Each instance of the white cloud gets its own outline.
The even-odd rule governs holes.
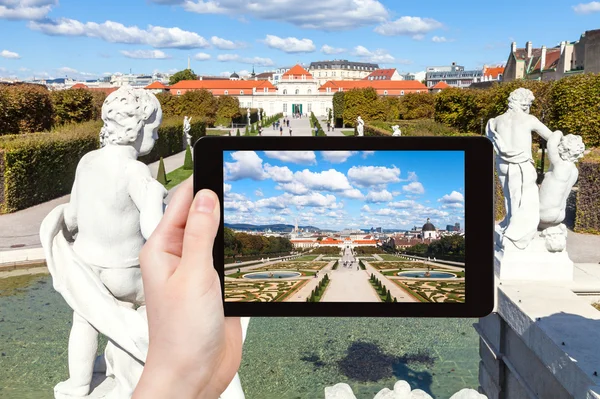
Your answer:
[[[0,53],[0,57],[6,58],[9,59],[17,59],[21,58],[19,54],[18,53],[7,50],[2,50]]]
[[[325,44],[325,45],[322,46],[320,51],[325,54],[326,54],[330,55],[343,53],[347,51],[346,49],[342,48],[336,48]]]
[[[197,53],[192,57],[194,60],[201,61],[205,61],[211,59],[211,55],[206,53],[200,52],[198,53]]]
[[[235,61],[239,59],[240,58],[239,55],[235,54],[221,54],[217,56],[217,60],[221,62],[226,62]]]
[[[296,164],[316,164],[316,157],[314,151],[265,151],[265,155],[270,158],[279,160],[283,162],[288,162]]]
[[[288,183],[283,183],[276,187],[277,188],[289,193],[296,195],[301,195],[309,193],[310,191],[306,186],[301,183],[297,182],[292,182]]]
[[[401,201],[392,202],[388,203],[388,206],[395,208],[402,209],[422,209],[425,207],[413,200],[399,200]]]
[[[364,47],[359,45],[354,48],[354,55],[360,57],[362,61],[366,62],[386,64],[393,63],[397,61],[393,56],[389,54],[387,50],[379,49],[371,51]],[[397,62],[401,63],[408,62],[400,60]]]
[[[55,20],[33,21],[28,24],[30,28],[52,36],[80,36],[96,38],[112,43],[143,44],[158,48],[176,48],[181,49],[204,48],[211,46],[206,39],[194,32],[186,31],[176,27],[168,28],[150,25],[147,29],[141,29],[136,26],[126,26],[118,22],[108,21],[102,23],[90,22],[83,23],[73,19],[62,18]]]
[[[432,39],[433,42],[440,43],[448,42],[452,41],[454,41],[443,36],[433,36]]]
[[[303,2],[300,7],[298,2],[294,0],[262,0],[258,2],[249,2],[242,0],[151,0],[157,3],[168,4],[180,4],[186,11],[204,14],[224,14],[236,17],[243,15],[259,19],[272,20],[279,22],[286,22],[305,29],[315,29],[331,31],[337,30],[354,29],[361,26],[384,22],[390,14],[379,0],[330,0],[326,2]]]
[[[226,195],[230,192],[231,192],[232,185],[230,184],[224,184],[224,194]]]
[[[426,191],[425,190],[423,186],[420,182],[413,182],[409,184],[404,186],[403,185],[403,190],[406,192],[413,194],[422,194]]]
[[[70,67],[61,67],[56,69],[56,72],[61,76],[69,75],[69,77],[80,78],[87,78],[91,77],[98,76],[97,74],[86,72],[82,72]],[[37,73],[34,75],[37,77],[42,77]],[[44,76],[47,78],[51,77],[48,75],[49,76]]]
[[[224,209],[227,211],[232,212],[250,212],[254,210],[255,208],[255,204],[254,204],[250,201],[231,201],[225,200],[224,203]]]
[[[254,58],[242,57],[236,54],[222,54],[217,56],[217,60],[223,62],[230,62],[234,61],[247,64],[251,64],[261,66],[271,66],[275,64],[270,58],[252,57]]]
[[[369,156],[372,155],[374,155],[375,151],[362,151],[362,158],[365,159]]]
[[[307,169],[294,173],[294,180],[304,185],[312,190],[320,190],[338,192],[349,190],[353,190],[353,188],[344,174],[334,169],[318,172],[312,172]]]
[[[263,194],[262,190],[258,189],[256,190],[255,190],[254,194],[256,195],[254,196],[263,197],[264,197],[264,192]]]
[[[367,202],[374,203],[387,202],[392,200],[393,198],[392,194],[388,191],[386,190],[383,190],[379,191],[371,191],[367,194],[366,199]]]
[[[575,6],[573,6],[574,11],[578,14],[588,14],[598,12],[600,12],[600,2],[596,1],[593,1],[589,3],[581,3]]]
[[[241,42],[235,42],[214,36],[212,36],[210,40],[213,45],[217,48],[223,50],[231,50],[241,48],[245,46],[245,44]]]
[[[293,37],[281,38],[277,36],[273,35],[266,35],[266,37],[263,41],[268,47],[276,49],[283,51],[287,53],[306,53],[315,51],[315,46],[312,40],[308,39],[300,39]]]
[[[120,51],[124,56],[128,58],[139,59],[164,59],[171,58],[161,50],[131,50],[133,51],[125,50]]]
[[[462,193],[455,191],[453,191],[449,194],[445,194],[442,198],[438,199],[438,202],[441,202],[445,204],[462,203],[464,202],[464,197]]]
[[[275,197],[265,198],[258,200],[255,202],[255,206],[259,208],[280,209],[286,209],[288,205],[282,195],[278,197]]]
[[[0,0],[0,19],[17,20],[39,20],[45,18],[47,14],[51,11],[52,7],[58,4],[58,0]]]
[[[272,166],[266,163],[264,169],[267,175],[274,181],[280,183],[287,183],[292,182],[293,178],[293,172],[286,166],[282,167],[276,166]]]
[[[386,36],[396,36],[403,35],[410,36],[417,40],[422,39],[424,34],[443,27],[443,24],[433,19],[417,17],[404,16],[394,21],[389,21],[382,24],[374,29],[375,32]]]
[[[395,183],[401,181],[399,177],[400,173],[400,169],[396,167],[390,168],[379,166],[354,166],[348,170],[348,178],[354,183],[360,186],[365,187]]]
[[[246,178],[254,180],[263,180],[267,177],[262,168],[262,159],[253,151],[238,151],[231,154],[232,158],[237,162],[224,162],[224,179],[228,181],[234,181]]]
[[[329,162],[332,163],[341,163],[345,162],[348,158],[357,153],[357,151],[322,151],[321,153],[324,159]]]
[[[371,210],[369,206],[368,205],[364,205],[361,209],[361,211],[369,213],[367,212],[371,212]]]
[[[401,179],[401,181],[417,181],[418,179],[418,178],[415,172],[411,171],[410,170],[407,174],[407,178],[405,179]]]

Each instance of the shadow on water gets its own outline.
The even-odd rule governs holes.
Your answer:
[[[435,398],[431,391],[432,375],[429,371],[414,371],[410,366],[417,363],[430,368],[435,364],[435,358],[425,351],[419,351],[415,353],[398,357],[384,353],[377,344],[355,340],[347,349],[347,355],[336,363],[338,370],[348,378],[357,382],[376,382],[381,380],[394,378],[407,381],[413,389],[418,388],[427,392]],[[328,365],[316,354],[307,354],[300,360],[314,364],[315,370]]]

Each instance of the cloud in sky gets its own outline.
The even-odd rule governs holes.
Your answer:
[[[420,194],[424,194],[425,190],[423,186],[420,182],[412,182],[407,185],[403,186],[403,190],[406,192],[419,195]]]
[[[192,58],[195,60],[200,61],[206,61],[211,59],[211,55],[203,52],[198,52],[200,53],[196,53]]]
[[[410,36],[414,39],[418,40],[422,39],[424,35],[434,30],[442,28],[444,24],[434,19],[408,16],[404,16],[394,21],[389,21],[379,26],[374,29],[375,32],[385,36],[398,36],[402,35],[406,36]]]
[[[264,151],[265,155],[270,158],[276,159],[285,162],[289,162],[295,164],[316,164],[316,156],[314,151]]]
[[[266,35],[266,37],[263,41],[268,47],[280,50],[287,53],[305,53],[314,52],[316,48],[312,40],[308,39],[300,39],[293,37],[282,38],[274,35]]]
[[[121,52],[124,56],[128,58],[139,59],[164,59],[171,58],[161,50],[131,50],[133,51],[125,50],[121,50]]]
[[[253,57],[254,58],[248,57],[242,57],[237,54],[221,54],[217,56],[217,60],[221,62],[238,62],[246,64],[250,64],[260,66],[273,66],[274,62],[269,58]]]
[[[54,6],[58,4],[58,0],[0,0],[0,19],[15,20],[39,20],[45,18]]]
[[[230,50],[237,49],[245,47],[245,43],[241,42],[235,42],[214,36],[212,36],[210,40],[211,44],[217,48],[223,50]]]
[[[3,50],[0,52],[0,56],[4,58],[11,59],[19,59],[21,58],[19,54],[18,53],[7,50]]]
[[[581,3],[575,6],[573,6],[575,13],[580,14],[589,14],[593,13],[600,12],[600,2],[596,1],[591,1],[593,2],[585,3]]]
[[[362,187],[366,187],[382,185],[393,183],[400,182],[400,169],[396,167],[389,168],[381,166],[354,166],[348,170],[348,177],[350,181]]]
[[[147,29],[142,29],[136,26],[126,26],[118,22],[106,21],[102,23],[90,22],[84,23],[70,18],[61,18],[56,20],[31,21],[28,26],[32,29],[53,36],[81,36],[97,38],[111,43],[142,44],[157,48],[175,48],[182,49],[205,48],[210,47],[210,43],[206,39],[194,32],[186,31],[176,27],[169,28],[149,25]]]
[[[321,151],[321,154],[323,158],[327,161],[331,163],[341,163],[345,162],[348,158],[356,154],[358,152],[356,151]]]
[[[347,51],[346,49],[342,48],[338,48],[330,46],[326,44],[322,46],[320,51],[324,54],[326,54],[330,55],[343,53]]]

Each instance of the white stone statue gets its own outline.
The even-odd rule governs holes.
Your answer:
[[[189,117],[189,119],[186,115],[184,118],[183,127],[184,137],[186,145],[191,147],[191,141],[192,137],[189,133],[191,129],[191,123],[192,117]]]
[[[102,106],[102,138],[104,146],[83,156],[78,165],[69,203],[55,207],[43,221],[40,230],[40,238],[54,286],[73,310],[73,320],[68,347],[69,379],[56,385],[54,391],[54,398],[85,398],[125,399],[131,397],[143,370],[148,348],[148,330],[145,301],[139,259],[139,252],[162,218],[167,190],[151,176],[148,166],[136,160],[140,156],[150,153],[155,143],[162,116],[160,104],[153,93],[125,86],[109,95]],[[222,398],[245,398],[237,374]],[[109,338],[103,356],[96,358],[99,332]],[[248,319],[241,321],[244,338],[248,324]],[[90,389],[93,378],[97,379],[93,393]]]
[[[358,115],[357,122],[357,130],[358,136],[364,136],[364,123],[363,119],[359,116]]]
[[[399,127],[399,125],[394,125],[393,127],[392,125],[393,132],[392,136],[401,136],[401,131]]]
[[[422,390],[418,389],[412,390],[409,383],[406,381],[400,380],[395,383],[393,389],[385,388],[380,391],[375,395],[374,399],[432,399],[431,395]],[[325,399],[356,399],[351,387],[345,383],[339,383],[334,386],[325,388]],[[471,389],[463,389],[455,394],[449,399],[488,399],[485,395],[479,393],[475,390]]]
[[[251,112],[250,108],[247,108],[247,122],[249,126],[251,123]]]
[[[500,224],[500,228],[498,232],[502,238],[502,247],[508,238],[517,248],[522,249],[527,247],[537,232],[539,221],[539,194],[536,182],[537,174],[533,161],[531,148],[532,142],[531,132],[534,131],[547,140],[552,133],[549,129],[534,116],[529,114],[530,106],[534,99],[533,93],[529,89],[519,88],[512,92],[509,97],[509,110],[501,115],[488,121],[486,132],[487,136],[493,143],[496,154],[496,168],[502,186],[505,199],[506,217]]]
[[[262,115],[261,115],[263,111],[262,112],[262,108],[259,108],[258,113],[258,117],[259,125],[262,120]]]

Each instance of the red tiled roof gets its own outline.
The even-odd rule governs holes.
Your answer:
[[[441,81],[432,87],[432,89],[445,89],[450,87],[446,82],[442,81]]]
[[[251,90],[254,88],[262,88],[266,87],[270,89],[275,89],[271,82],[264,80],[236,80],[222,79],[220,80],[184,80],[180,81],[175,84],[170,86],[170,89],[208,89],[206,90],[215,89],[244,89]]]
[[[294,239],[290,240],[290,242],[295,243],[313,243],[316,241],[310,240],[292,240]]]
[[[362,80],[371,80],[371,78],[375,79],[384,80],[390,80],[396,70],[395,68],[390,68],[392,69],[378,69],[374,71]]]
[[[398,81],[386,80],[374,80],[334,81],[332,80],[327,82],[320,87],[319,90],[324,90],[329,87],[333,90],[330,91],[338,91],[339,87],[344,90],[348,90],[356,88],[364,88],[371,87],[382,90],[402,90],[407,89],[427,90],[427,87],[419,81],[403,80]]]
[[[556,67],[556,63],[557,64],[560,57],[560,48],[552,48],[546,50],[546,58],[545,62],[544,69],[545,70]],[[541,64],[541,52],[539,56],[531,70],[531,72],[539,72]]]
[[[483,73],[484,76],[490,76],[494,79],[497,79],[499,75],[504,73],[504,67],[489,67],[485,69]]]
[[[117,90],[118,90],[118,87],[99,88],[91,88],[87,87],[86,90],[94,92],[103,92],[107,95],[108,95]]]
[[[88,86],[82,83],[78,83],[72,86],[70,87],[73,89],[88,88]]]
[[[301,79],[301,75],[305,75],[305,79],[311,79],[313,78],[311,74],[308,71],[298,64],[283,74],[282,79],[289,79],[291,75],[295,77],[297,76],[296,80],[297,79]]]
[[[158,81],[155,81],[149,85],[144,88],[147,89],[167,89],[167,86],[166,86],[162,83]]]
[[[377,240],[354,240],[353,243],[358,244],[376,244],[377,242]]]

